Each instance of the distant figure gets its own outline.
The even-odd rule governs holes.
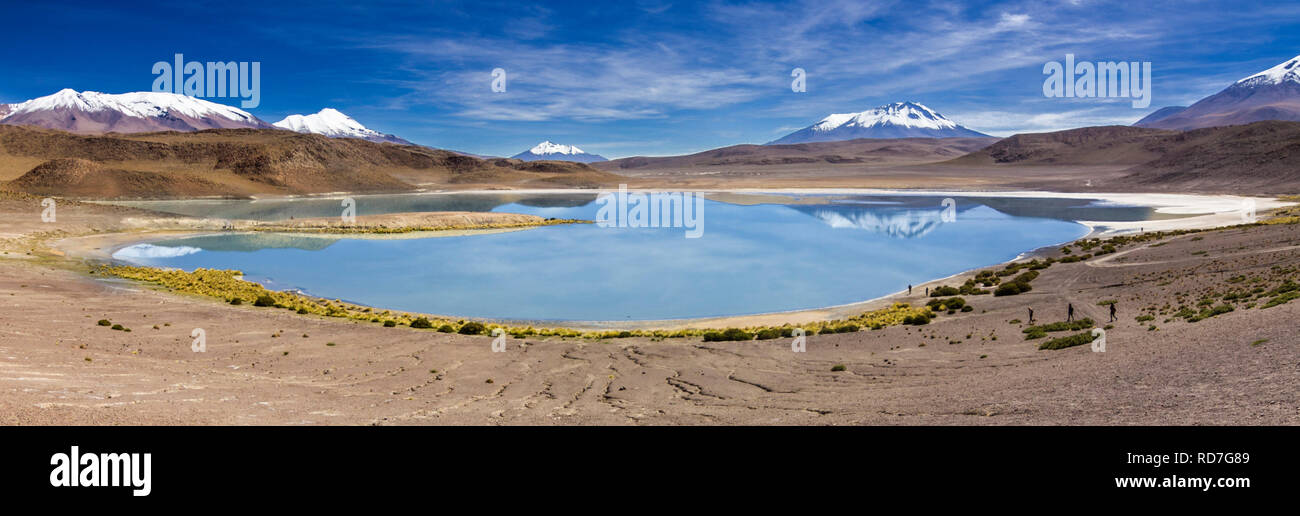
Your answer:
[[[912,293],[912,286],[910,283],[908,286],[908,295],[910,296]]]
[[[927,286],[925,290],[925,294],[928,298],[929,294],[929,289]]]
[[[1073,321],[1074,311],[1072,304],[1073,303],[1068,303],[1067,306],[1067,322],[1071,322]]]
[[[1109,322],[1113,322],[1117,320],[1116,315],[1116,303],[1112,303],[1109,310],[1110,316]]]
[[[1031,306],[1028,310],[1029,315],[1028,319],[1030,324],[1034,324],[1034,312]]]

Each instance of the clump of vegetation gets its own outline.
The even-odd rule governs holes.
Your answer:
[[[905,316],[902,323],[908,325],[925,325],[931,323],[931,315],[925,313],[920,314]]]
[[[1090,332],[1085,332],[1063,337],[1049,340],[1039,345],[1038,350],[1057,350],[1092,343],[1093,337]]]
[[[931,290],[930,296],[935,297],[952,296],[957,295],[961,293],[959,289],[954,287],[948,286],[940,286]]]
[[[704,342],[727,341],[746,341],[754,339],[754,335],[737,328],[729,328],[720,332],[716,331],[706,332],[703,336]]]
[[[1095,323],[1091,318],[1084,318],[1071,322],[1062,321],[1040,325],[1031,326],[1023,329],[1022,332],[1026,335],[1025,340],[1031,340],[1041,338],[1046,336],[1048,332],[1069,331],[1075,331],[1093,327]]]
[[[384,327],[394,327],[397,325],[395,320],[386,320],[382,323]]]
[[[1012,280],[1002,283],[994,292],[995,296],[1017,295],[1032,290],[1030,284],[1040,273],[1036,270],[1030,270],[1016,276]]]
[[[965,305],[965,299],[961,297],[953,297],[945,299],[935,299],[927,302],[926,307],[934,311],[944,311],[962,309]]]
[[[783,337],[783,333],[781,329],[777,328],[766,328],[759,330],[755,335],[756,340],[768,340]]]
[[[1205,308],[1195,315],[1187,318],[1186,322],[1198,322],[1205,319],[1233,311],[1235,310],[1231,305],[1224,304]]]
[[[254,301],[253,306],[258,307],[272,307],[277,306],[276,300],[268,294],[263,294],[256,297]]]
[[[458,333],[465,335],[479,335],[484,333],[487,331],[487,327],[480,323],[471,321],[465,323],[459,328]]]
[[[457,330],[449,324],[444,324],[438,327],[437,331],[443,333],[453,333]]]
[[[846,366],[843,364],[835,364],[831,369],[832,372],[842,372],[847,370]]]
[[[108,327],[106,326],[111,326],[112,324],[109,320],[105,319],[102,319],[97,322],[97,325]]]
[[[410,327],[418,329],[428,329],[433,328],[432,322],[428,319],[424,317],[420,317],[410,322]]]

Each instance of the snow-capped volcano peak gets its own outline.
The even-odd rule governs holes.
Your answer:
[[[890,125],[905,127],[937,129],[949,129],[958,127],[958,125],[935,111],[921,104],[910,102],[897,102],[859,113],[831,114],[813,126],[815,131],[829,131],[842,127],[868,127]]]
[[[1256,74],[1239,80],[1236,84],[1249,86],[1253,86],[1269,84],[1279,84],[1285,82],[1295,82],[1300,83],[1300,56],[1291,59],[1262,72]]]
[[[388,142],[404,144],[410,144],[405,140],[394,136],[369,129],[345,114],[333,108],[323,108],[319,112],[309,115],[302,115],[298,114],[290,115],[272,125],[276,127],[302,133],[317,134],[334,138],[357,138],[375,142]]]
[[[572,145],[557,144],[548,140],[542,142],[528,150],[511,157],[526,161],[547,160],[570,161],[587,163],[607,160],[603,156],[587,153]]]
[[[195,121],[209,121],[209,123],[199,123],[190,129],[211,129],[215,127],[240,126],[264,126],[265,124],[244,110],[193,97],[159,91],[138,91],[127,94],[103,94],[97,91],[80,91],[65,88],[52,94],[10,105],[5,123],[21,123],[30,118],[52,118],[50,113],[89,113],[104,116],[115,114],[122,117],[137,118],[144,120],[170,120],[181,117],[188,117]],[[52,127],[52,129],[68,129],[68,127]],[[165,129],[180,129],[170,126]]]
[[[534,154],[562,154],[566,155],[579,154],[585,154],[585,152],[575,146],[556,144],[549,141],[543,141],[528,151]]]
[[[989,136],[964,127],[922,104],[911,102],[895,102],[866,111],[854,113],[838,113],[829,115],[812,125],[768,144],[788,144],[845,140],[861,138],[897,138],[920,137],[936,138],[955,137],[985,137]]]

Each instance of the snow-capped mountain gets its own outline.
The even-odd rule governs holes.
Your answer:
[[[549,141],[545,141],[530,149],[510,157],[526,161],[549,160],[587,163],[607,160],[602,156],[585,152],[575,146],[555,144]]]
[[[912,102],[897,102],[859,113],[832,114],[810,126],[768,143],[768,145],[850,140],[861,138],[907,138],[918,137],[935,138],[958,137],[989,137],[987,135],[964,127],[923,105]]]
[[[183,95],[164,92],[138,92],[111,94],[90,91],[80,92],[70,89],[64,89],[54,94],[6,106],[0,123],[14,125],[30,125],[79,133],[175,131],[190,131],[221,128],[270,128],[269,124],[240,109]]]
[[[318,134],[336,138],[359,138],[374,142],[387,142],[410,145],[408,141],[390,134],[381,133],[367,128],[352,118],[332,108],[325,108],[317,113],[309,115],[291,115],[273,124],[276,127],[302,133]]]
[[[1184,130],[1216,126],[1237,125],[1266,120],[1300,121],[1300,55],[1261,72],[1244,78],[1220,92],[1205,98],[1186,108],[1163,116],[1156,116],[1169,108],[1162,109],[1137,122],[1134,126]]]

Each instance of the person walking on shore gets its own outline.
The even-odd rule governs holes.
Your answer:
[[[912,286],[910,283],[908,286],[908,295],[910,296],[912,293]]]
[[[1031,325],[1034,323],[1034,312],[1031,306],[1028,309],[1028,320]]]
[[[1072,304],[1073,303],[1067,303],[1067,322],[1071,322],[1073,321],[1074,311]]]
[[[1116,315],[1116,303],[1111,303],[1109,308],[1109,312],[1110,316],[1109,322],[1114,322],[1117,320]]]

